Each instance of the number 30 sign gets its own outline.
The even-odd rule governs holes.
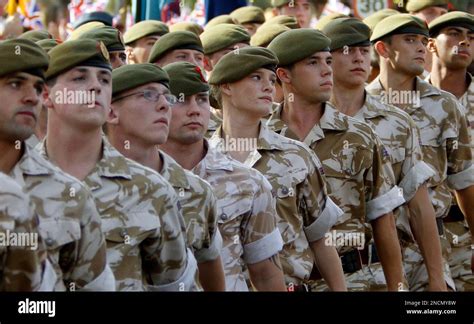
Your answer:
[[[363,19],[383,9],[392,8],[393,0],[353,0],[354,15],[359,18]]]

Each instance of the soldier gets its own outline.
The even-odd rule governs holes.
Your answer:
[[[369,126],[339,112],[328,101],[332,88],[331,55],[329,51],[330,40],[319,31],[310,29],[297,29],[283,32],[271,42],[268,48],[277,54],[279,62],[277,74],[282,82],[285,100],[268,120],[268,125],[282,135],[302,141],[315,151],[323,166],[331,199],[345,212],[333,228],[332,236],[328,238],[328,244],[335,244],[341,257],[347,284],[349,290],[369,290],[371,275],[367,265],[376,261],[371,257],[375,249],[369,243],[373,232],[378,256],[381,261],[389,290],[404,289],[405,281],[402,270],[401,255],[392,210],[404,203],[403,195],[395,184],[394,176],[383,145]],[[313,288],[319,290],[326,287],[319,282]],[[365,223],[370,223],[372,230]]]
[[[474,142],[474,82],[467,70],[473,58],[474,34],[474,16],[464,12],[454,11],[437,18],[431,22],[429,26],[430,37],[427,49],[433,53],[433,66],[427,81],[439,89],[449,92],[458,98],[466,109],[465,114],[470,125],[471,143],[471,150]],[[444,219],[446,234],[451,245],[452,252],[448,261],[451,267],[451,271],[456,285],[456,289],[460,291],[467,290],[474,290],[474,276],[471,270],[471,244],[472,238],[462,212],[454,199],[447,217]]]
[[[37,114],[37,120],[35,129],[34,134],[29,137],[26,141],[31,147],[35,147],[46,135],[47,129],[47,108],[42,104]],[[36,42],[40,47],[48,53],[52,48],[58,45],[58,41],[54,39],[44,39]]]
[[[209,184],[191,172],[184,169],[169,156],[158,149],[159,145],[165,143],[168,135],[168,126],[171,115],[171,108],[177,99],[169,91],[169,79],[166,73],[159,67],[150,63],[125,66],[115,70],[112,75],[113,86],[112,95],[111,117],[107,126],[108,134],[111,144],[124,155],[159,172],[175,189],[180,201],[186,226],[187,242],[193,251],[198,263],[200,283],[205,290],[225,290],[225,283],[220,254],[222,240],[217,228],[217,220],[216,199]],[[180,72],[184,74],[195,71],[196,66],[186,62],[182,62],[183,70]],[[196,82],[196,87],[205,92],[209,87],[198,80],[192,80],[194,73],[189,73],[190,82]]]
[[[53,39],[53,37],[48,31],[44,30],[30,30],[32,31],[28,31],[22,34],[17,38],[22,39],[28,39],[34,42],[47,39]]]
[[[435,174],[422,159],[422,155],[417,127],[409,115],[397,108],[380,102],[365,92],[365,84],[370,68],[370,28],[358,19],[350,18],[342,18],[327,24],[322,30],[331,40],[331,49],[334,87],[330,102],[340,111],[345,114],[365,122],[370,125],[382,141],[389,154],[397,185],[403,190],[404,199],[407,203],[394,211],[400,243],[404,260],[404,267],[410,290],[418,290],[426,288],[429,284],[429,290],[447,290],[443,277],[443,267],[441,249],[436,224],[434,210],[431,204],[426,186],[426,181]]]
[[[447,4],[448,0],[409,0],[406,6],[406,10],[412,15],[417,17],[423,20],[428,24],[433,20],[447,13],[448,11]],[[432,56],[430,52],[428,52],[425,57],[425,62],[424,66],[425,72],[425,76],[431,71],[432,63]]]
[[[433,20],[438,17],[448,12],[447,4],[447,0],[409,0],[406,5],[406,9],[410,14],[415,16],[425,21],[429,24]]]
[[[170,28],[170,32],[181,31],[187,31],[192,32],[199,36],[203,33],[204,29],[202,26],[197,23],[191,22],[183,21],[171,25],[169,28]]]
[[[165,35],[158,40],[152,48],[148,59],[148,63],[153,63],[161,67],[163,67],[173,62],[184,61],[188,62],[203,68],[204,50],[199,36],[189,31],[176,31]]]
[[[238,24],[243,26],[251,36],[254,35],[257,30],[265,21],[265,16],[264,12],[260,7],[254,6],[245,6],[234,10],[230,15]]]
[[[0,234],[5,235],[25,236],[29,237],[33,236],[28,245],[15,246],[0,245],[0,291],[34,291],[39,289],[42,281],[42,262],[38,243],[42,243],[37,238],[35,247],[34,237],[38,238],[36,214],[33,211],[33,207],[28,196],[24,194],[20,186],[12,179],[0,172]]]
[[[180,213],[178,200],[171,186],[156,172],[126,158],[113,148],[103,136],[101,128],[105,124],[110,105],[112,88],[111,69],[108,52],[103,43],[87,39],[66,41],[49,52],[51,63],[46,75],[49,92],[45,103],[49,110],[48,127],[48,134],[39,148],[42,154],[65,171],[87,184],[91,190],[102,220],[102,230],[106,238],[107,246],[107,260],[115,275],[117,290],[189,290],[192,285],[196,267],[195,260],[191,253],[187,256],[184,234],[184,222]],[[71,92],[76,99],[71,101],[58,100],[60,92]],[[79,100],[81,96],[91,100],[86,102]]]
[[[13,63],[0,65],[0,100],[2,104],[0,111],[0,143],[2,155],[0,159],[1,171],[13,177],[30,196],[39,218],[39,232],[46,244],[49,260],[57,275],[57,280],[50,289],[59,290],[77,290],[81,289],[98,290],[114,290],[115,286],[114,278],[106,261],[106,246],[102,232],[100,219],[90,191],[76,179],[64,173],[43,158],[24,142],[35,130],[38,109],[43,104],[44,78],[44,71],[48,66],[48,55],[37,45],[29,40],[19,39],[0,42],[0,61]]]
[[[200,36],[204,50],[204,69],[210,74],[221,57],[231,51],[238,51],[239,48],[243,48],[249,46],[250,36],[246,30],[241,26],[230,24],[221,24],[209,28]],[[217,109],[218,103],[211,99],[211,116],[209,124],[209,128],[206,137],[209,138],[222,122],[222,117],[221,110]]]
[[[205,29],[210,28],[217,25],[222,24],[236,24],[236,22],[230,15],[224,14],[226,15],[220,15],[213,18],[206,23]]]
[[[206,71],[211,72],[221,57],[231,51],[248,46],[250,41],[250,34],[241,26],[230,24],[221,24],[207,29],[200,37],[203,47],[205,56],[204,57],[204,67]]]
[[[396,10],[392,9],[384,9],[374,13],[363,20],[364,23],[369,26],[370,30],[372,31],[377,23],[389,16],[400,13]],[[379,58],[377,52],[373,49],[373,45],[371,45],[371,71],[367,82],[370,82],[378,76],[380,70],[379,63]]]
[[[108,26],[101,26],[103,27],[98,27],[85,32],[79,35],[76,39],[91,39],[97,41],[103,42],[105,45],[109,54],[111,64],[113,69],[114,69],[126,64],[126,58],[124,41],[121,33],[118,29]]]
[[[399,14],[388,17],[375,26],[371,39],[380,57],[380,75],[366,88],[369,93],[379,97],[384,102],[395,105],[408,113],[420,130],[420,139],[423,156],[423,160],[435,171],[435,175],[429,181],[427,185],[431,201],[434,207],[445,260],[449,260],[449,243],[443,233],[443,220],[446,216],[452,203],[452,196],[450,189],[455,190],[460,207],[464,211],[472,232],[474,226],[474,216],[472,206],[474,176],[467,121],[461,105],[451,94],[437,89],[417,76],[423,72],[424,59],[428,40],[428,29],[425,22],[418,18],[407,14]],[[448,284],[454,290],[454,285],[451,280]]]
[[[287,15],[279,15],[266,20],[266,22],[259,27],[261,28],[268,25],[274,24],[278,24],[283,25],[291,29],[295,29],[300,28],[300,26],[297,19],[293,16]]]
[[[236,53],[232,52],[222,57],[209,81],[212,86],[212,93],[222,106],[223,114],[223,125],[218,128],[210,140],[210,144],[219,148],[247,166],[258,170],[267,178],[277,196],[278,227],[283,236],[284,246],[280,254],[286,281],[292,290],[305,289],[315,263],[331,290],[346,290],[341,264],[334,246],[325,245],[325,238],[329,229],[335,224],[342,212],[327,195],[325,183],[320,173],[321,165],[314,153],[301,143],[281,136],[269,130],[260,120],[270,112],[273,103],[272,98],[276,81],[275,71],[278,60],[270,50],[256,47],[247,47]],[[243,143],[247,141],[248,145],[231,146],[232,142]]]
[[[259,28],[255,34],[251,37],[250,44],[252,46],[267,47],[272,40],[277,36],[285,31],[290,30],[290,28],[284,25],[280,24],[269,24]]]
[[[312,13],[312,3],[308,0],[272,0],[272,4],[274,8],[273,11],[275,15],[288,15],[296,17],[301,28],[310,28],[311,19]]]
[[[248,273],[252,285],[258,290],[286,290],[278,254],[282,247],[282,240],[276,224],[275,200],[272,195],[270,184],[260,173],[241,164],[216,149],[210,147],[204,138],[210,113],[209,106],[208,91],[203,91],[207,83],[197,68],[186,73],[181,72],[186,69],[185,63],[175,63],[164,67],[170,78],[170,91],[180,99],[173,107],[168,140],[161,148],[170,155],[184,168],[190,170],[211,184],[217,198],[218,226],[223,238],[223,248],[221,252],[225,273],[226,291],[248,291],[246,277]]]
[[[159,21],[151,20],[147,20],[136,23],[125,32],[124,36],[125,52],[127,56],[127,64],[147,63],[148,59],[151,50],[153,46],[158,40],[162,36],[170,32],[167,25]]]

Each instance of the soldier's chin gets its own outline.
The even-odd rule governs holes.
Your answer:
[[[424,70],[424,66],[417,66],[419,65],[412,67],[412,71],[413,75],[418,76],[422,74],[423,74]]]
[[[22,125],[10,125],[4,130],[0,130],[0,138],[3,138],[13,142],[18,141],[24,141],[26,140],[34,134],[34,128]]]

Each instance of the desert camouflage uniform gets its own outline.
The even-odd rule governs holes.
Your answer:
[[[157,173],[121,155],[104,137],[103,142],[102,158],[84,181],[91,190],[102,221],[102,228],[107,244],[107,260],[115,276],[117,290],[189,290],[194,284],[194,277],[196,269],[196,263],[192,253],[187,254],[184,231],[184,225],[177,197],[172,187]],[[38,148],[46,156],[44,140]]]
[[[410,105],[403,106],[403,110],[411,116],[420,130],[420,137],[424,160],[436,173],[428,183],[428,189],[437,217],[445,218],[453,201],[451,190],[461,190],[474,184],[474,170],[470,145],[468,122],[464,113],[465,110],[453,95],[438,89],[417,77],[415,89],[421,98],[418,106],[416,102]],[[469,245],[463,248],[470,251],[464,254],[463,260],[452,260],[452,250],[450,243],[456,241],[446,229],[445,234],[441,238],[444,256],[450,265],[453,280],[457,281],[463,271],[471,273],[470,266],[471,251]],[[382,95],[384,91],[378,77],[367,88],[368,92],[376,96]],[[464,270],[459,272],[455,269],[461,264]],[[454,283],[447,282],[450,286]]]
[[[282,239],[276,224],[275,200],[271,193],[271,187],[266,178],[257,171],[247,167],[224,154],[216,149],[210,148],[206,140],[205,143],[207,152],[205,157],[192,170],[195,174],[210,183],[217,198],[218,222],[219,229],[223,239],[223,247],[221,254],[225,272],[226,290],[231,291],[248,291],[246,280],[246,264],[254,264],[266,260],[279,252],[282,247]]]
[[[35,236],[37,245],[17,245],[18,243],[7,245],[3,238],[0,247],[0,291],[32,291],[39,290],[42,279],[42,270],[43,262],[41,254],[45,250],[37,231],[38,221],[37,217],[33,210],[33,206],[28,196],[24,194],[21,188],[15,181],[4,174],[0,173],[0,233],[6,240],[8,236],[17,237],[26,235],[30,239]]]
[[[29,194],[39,220],[38,230],[46,246],[49,260],[56,273],[57,279],[51,288],[57,291],[86,289],[87,290],[114,290],[114,277],[107,264],[106,255],[106,246],[101,229],[101,220],[90,192],[81,182],[57,168],[47,161],[34,149],[23,143],[23,155],[10,174],[14,180],[22,186],[24,191]]]
[[[465,221],[451,222],[444,223],[446,235],[451,246],[451,252],[449,256],[449,263],[451,267],[451,272],[455,279],[456,288],[461,291],[465,290],[470,291],[474,291],[474,276],[472,273],[470,265],[470,258],[471,235],[467,222]],[[468,72],[467,77],[471,81],[467,90],[459,100],[465,109],[465,114],[470,126],[471,150],[472,154],[474,151],[474,83],[471,75]],[[430,83],[429,74],[425,80]],[[453,198],[453,204],[457,204],[454,196]]]
[[[280,259],[287,284],[293,284],[300,285],[308,281],[315,261],[309,243],[322,239],[327,232],[336,222],[338,217],[342,215],[342,210],[327,196],[325,181],[321,175],[322,167],[314,152],[301,143],[281,136],[270,130],[265,124],[261,124],[259,136],[254,149],[249,155],[244,164],[261,172],[271,184],[276,198],[276,206],[278,218],[277,224],[284,242],[283,249],[280,253]],[[210,140],[211,145],[225,152],[226,147],[222,133],[223,128],[219,127]]]
[[[220,252],[222,248],[222,238],[217,227],[217,202],[211,186],[205,181],[182,167],[171,157],[160,150],[159,154],[162,162],[162,169],[160,173],[174,188],[179,199],[186,227],[187,243],[189,248],[191,248],[198,263],[208,262],[216,259],[220,256]],[[196,275],[196,283],[200,286],[198,277]]]
[[[329,103],[325,103],[324,113],[319,123],[313,127],[303,142],[314,150],[322,164],[328,187],[328,192],[332,200],[345,212],[331,229],[351,237],[358,237],[363,244],[367,247],[372,235],[372,231],[366,223],[374,220],[401,205],[404,201],[400,188],[396,187],[393,171],[382,143],[369,126],[339,112]],[[346,274],[346,281],[349,290],[369,290],[371,277],[365,266],[360,270],[350,274]],[[298,138],[281,119],[282,104],[279,109],[275,110],[267,123],[271,128],[280,134],[294,139]],[[343,254],[357,248],[352,245],[336,244],[339,254]],[[325,283],[319,282],[312,287],[316,290],[326,289]]]
[[[211,112],[208,127],[207,133],[206,133],[205,137],[209,139],[217,129],[222,123],[222,118],[217,115],[218,109],[211,107],[210,110]]]
[[[383,103],[366,93],[364,105],[354,118],[364,121],[373,129],[387,149],[398,186],[402,188],[405,201],[409,202],[414,196],[417,190],[432,177],[435,173],[423,160],[418,128],[410,116],[399,108]],[[428,273],[419,247],[414,238],[409,222],[409,207],[405,204],[394,210],[398,235],[402,249],[402,255],[404,259],[404,268],[410,291],[426,290],[428,283]],[[381,265],[377,264],[370,267],[375,277],[383,279],[383,271]],[[451,282],[449,268],[445,262],[445,277]],[[376,287],[386,284],[384,281],[376,283]]]

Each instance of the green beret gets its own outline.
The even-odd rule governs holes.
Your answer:
[[[23,39],[28,39],[34,42],[45,39],[52,39],[53,37],[50,33],[45,30],[31,30],[33,31],[28,31],[20,35],[18,38]]]
[[[392,15],[384,19],[379,23],[375,27],[372,34],[370,41],[374,42],[384,37],[392,35],[401,34],[419,34],[428,37],[428,27],[425,21],[417,17],[413,16],[409,14],[395,14],[397,15]]]
[[[269,24],[267,25],[263,25],[258,28],[256,32],[251,38],[250,45],[255,46],[267,47],[268,45],[275,37],[284,32],[291,29],[286,26],[278,24]]]
[[[73,30],[73,31],[68,38],[68,40],[74,40],[79,38],[82,34],[91,30],[105,26],[107,26],[102,22],[96,21],[93,21],[86,23]]]
[[[209,81],[210,84],[217,85],[227,83],[232,83],[240,80],[260,68],[265,67],[276,67],[278,60],[275,54],[269,49],[261,47],[245,47],[236,52],[233,51],[228,53],[221,58],[214,68]]]
[[[114,97],[127,90],[133,89],[146,84],[156,82],[164,85],[169,89],[169,78],[167,73],[162,69],[156,65],[151,63],[124,65],[112,71],[112,96]]]
[[[320,19],[318,21],[315,27],[316,29],[323,30],[324,27],[330,22],[336,19],[341,18],[347,17],[349,16],[339,13],[334,13],[324,16]]]
[[[205,55],[209,55],[223,49],[238,43],[250,43],[250,36],[246,29],[241,26],[232,24],[220,24],[207,29],[200,36],[203,46]]]
[[[123,38],[121,33],[118,29],[108,26],[104,26],[85,32],[78,37],[78,39],[90,39],[103,42],[109,52],[118,51],[124,51],[125,49]]]
[[[431,37],[436,37],[441,30],[446,27],[453,26],[463,27],[471,31],[474,31],[474,15],[465,12],[457,11],[453,11],[442,15],[433,20],[429,25],[429,32]]]
[[[150,55],[148,61],[150,63],[154,63],[163,56],[170,51],[178,49],[190,49],[199,51],[204,52],[202,44],[200,38],[194,33],[187,31],[177,31],[166,34],[159,39],[154,45],[151,50]]]
[[[208,21],[205,27],[206,28],[213,27],[213,26],[225,23],[228,24],[235,24],[235,22],[231,16],[229,15],[219,15]]]
[[[179,22],[174,24],[169,27],[170,28],[170,32],[181,31],[187,31],[192,32],[199,36],[204,30],[202,26],[196,23],[192,22],[186,22],[182,21],[184,22]]]
[[[48,68],[49,58],[45,51],[38,45],[34,42],[28,39],[13,39],[0,42],[0,62],[9,62],[12,64],[0,64],[0,77],[16,72],[30,72],[35,75],[43,77],[43,72]]]
[[[128,29],[124,35],[124,43],[127,45],[141,38],[151,35],[157,35],[161,36],[165,34],[169,33],[169,29],[167,25],[160,21],[154,20],[147,20],[136,23]]]
[[[271,0],[271,5],[274,7],[280,7],[287,4],[291,2],[291,0]]]
[[[286,66],[300,61],[312,55],[317,52],[325,51],[329,51],[330,43],[331,43],[330,39],[321,32],[315,29],[305,28],[300,29],[295,29],[287,31],[279,35],[269,44],[268,48],[274,52],[278,58],[280,66]]]
[[[331,41],[331,51],[336,50],[344,47],[345,46],[370,46],[370,28],[360,20],[355,18],[339,18],[329,22],[322,30]]]
[[[265,17],[264,12],[261,8],[254,6],[244,6],[233,11],[230,15],[237,23],[241,24],[250,23],[254,23],[263,24],[265,21]]]
[[[60,43],[55,39],[44,39],[36,42],[37,46],[38,44],[42,49],[48,53],[49,51],[57,45]]]
[[[209,91],[209,86],[203,75],[203,74],[200,68],[188,62],[175,62],[165,66],[164,69],[169,76],[170,80],[170,90],[172,94],[179,98],[183,96],[190,96],[198,93],[203,92]]]
[[[391,9],[386,8],[376,12],[374,14],[370,15],[363,20],[364,23],[369,26],[369,28],[373,31],[377,23],[386,18],[389,16],[400,13],[397,10]]]
[[[280,24],[286,26],[291,29],[295,29],[300,28],[299,24],[296,18],[297,17],[286,15],[278,15],[267,20],[261,27],[268,24]]]
[[[91,66],[107,68],[107,69],[112,70],[109,59],[109,54],[105,45],[101,42],[90,39],[79,39],[65,42],[56,46],[48,53],[50,57],[50,66],[46,73],[46,79],[51,79],[77,66]]]
[[[409,0],[406,6],[406,10],[409,12],[416,12],[428,7],[433,6],[447,6],[447,0]]]

